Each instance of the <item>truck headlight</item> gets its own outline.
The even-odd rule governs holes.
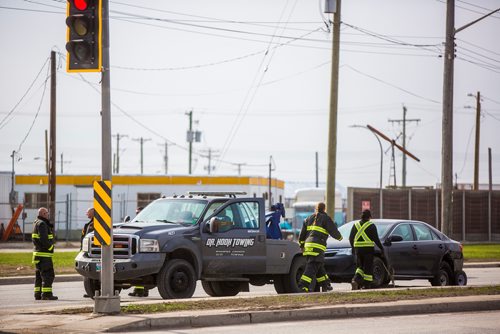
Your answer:
[[[151,239],[140,239],[139,250],[139,252],[159,252],[159,245],[157,240]]]
[[[90,244],[90,239],[92,238],[88,237],[85,237],[82,242],[82,251],[87,252],[89,252]]]

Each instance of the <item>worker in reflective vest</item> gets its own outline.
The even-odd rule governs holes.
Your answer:
[[[54,271],[52,257],[53,257],[55,240],[54,238],[53,225],[49,220],[49,211],[43,207],[38,210],[38,215],[37,219],[34,223],[32,235],[32,239],[34,247],[33,256],[33,262],[36,268],[36,272],[34,294],[36,300],[56,300],[59,298],[53,295],[52,289],[52,285],[55,276]]]
[[[306,258],[306,266],[303,274],[300,279],[299,286],[303,292],[307,292],[311,291],[314,278],[323,291],[332,290],[331,283],[324,267],[324,253],[326,249],[326,242],[329,235],[338,240],[342,240],[342,236],[338,230],[336,225],[325,211],[326,207],[325,203],[319,202],[316,207],[316,212],[305,220],[299,236],[299,245],[303,250],[303,254]]]
[[[382,258],[384,255],[384,249],[378,235],[376,226],[370,221],[371,217],[371,213],[370,210],[364,210],[361,216],[361,220],[355,223],[352,228],[349,239],[351,245],[354,249],[354,253],[356,258],[356,269],[355,274],[351,282],[352,290],[357,290],[361,288],[370,288],[373,281],[373,260],[375,252],[374,248],[375,244],[380,248]]]

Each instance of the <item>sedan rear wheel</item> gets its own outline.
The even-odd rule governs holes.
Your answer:
[[[388,284],[386,284],[388,273],[386,272],[385,265],[383,262],[383,260],[378,257],[374,257],[373,264],[373,278],[372,287],[375,288],[379,288],[384,286]]]
[[[430,280],[432,286],[445,286],[450,285],[451,281],[450,279],[451,275],[451,269],[447,262],[442,262],[438,273],[434,278]]]

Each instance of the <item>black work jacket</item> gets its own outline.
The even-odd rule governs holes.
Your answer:
[[[50,222],[50,221],[40,216],[39,215],[34,223],[32,235],[32,239],[34,247],[33,254],[33,262],[35,263],[41,259],[39,258],[52,258],[54,251],[55,238],[54,231],[54,226]]]
[[[330,217],[325,212],[319,212],[310,216],[304,221],[299,238],[299,243],[302,248],[304,248],[303,255],[306,256],[323,256],[326,249],[327,240],[329,235],[338,240],[342,240],[342,236],[338,230],[336,225]]]
[[[82,229],[81,234],[81,247],[82,249],[82,245],[84,237],[88,234],[94,231],[94,223],[92,218],[90,221],[86,223]]]

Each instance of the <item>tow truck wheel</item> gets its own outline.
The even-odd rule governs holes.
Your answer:
[[[194,293],[196,286],[196,282],[195,271],[190,263],[181,259],[175,259],[173,260],[167,260],[160,272],[158,278],[157,286],[160,294],[163,299],[173,299],[190,298]]]
[[[87,295],[91,297],[90,298],[94,299],[96,290],[99,290],[99,282],[96,280],[91,279],[86,277],[85,276],[83,281],[84,283],[84,288]]]
[[[241,286],[240,282],[234,281],[212,281],[214,282],[210,282],[213,290],[214,291],[216,296],[233,296],[237,295],[240,291],[240,286]]]
[[[287,293],[286,292],[285,286],[284,283],[285,278],[286,280],[286,275],[276,275],[273,280],[274,282],[275,291],[279,294]]]
[[[285,293],[297,293],[302,292],[298,284],[303,273],[305,269],[306,260],[303,256],[299,256],[294,259],[291,266],[290,271],[284,278],[283,283],[284,283]]]
[[[213,297],[217,296],[212,286],[210,281],[202,281],[202,287],[207,294],[212,297]]]

